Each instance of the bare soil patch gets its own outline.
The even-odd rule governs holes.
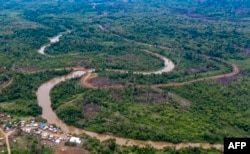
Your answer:
[[[110,79],[111,78],[105,77],[97,77],[95,78],[91,78],[88,80],[87,80],[89,84],[93,85],[95,87],[121,87],[123,86],[119,83]]]
[[[163,92],[159,92],[161,93],[157,92],[148,90],[150,91],[146,92],[148,91],[141,93],[139,93],[136,100],[142,103],[154,103],[158,104],[163,103],[168,101],[172,101],[172,98],[167,94],[169,93]]]
[[[74,66],[80,67],[89,68],[89,58],[77,58],[79,59],[74,59],[74,61],[72,63],[73,67]]]
[[[200,70],[196,68],[189,68],[188,70],[187,68],[187,73],[190,74],[192,74],[200,72]]]
[[[97,78],[98,76],[99,75],[95,74],[88,73],[82,77],[81,80],[81,84],[85,87],[90,88],[94,88],[92,89],[98,88],[96,87],[90,83],[89,84],[89,80],[93,78]]]
[[[26,72],[33,72],[38,70],[38,68],[36,66],[32,65],[28,65],[30,64],[26,65],[22,65],[14,66],[13,69],[14,70],[16,71],[25,73]]]
[[[84,148],[72,147],[60,146],[55,149],[55,154],[90,154],[87,150],[83,149]]]
[[[84,118],[89,119],[95,115],[100,111],[100,106],[96,104],[95,104],[87,103],[89,104],[85,104],[83,108],[82,113],[84,117]]]
[[[136,58],[134,56],[130,54],[125,54],[127,55],[118,56],[117,59],[124,60],[134,60]]]
[[[180,103],[182,107],[186,110],[189,110],[190,104],[190,102],[189,101],[181,100]]]
[[[117,89],[112,89],[111,94],[112,98],[117,99],[115,100],[119,100],[122,99],[122,95],[120,91]]]
[[[230,76],[226,77],[227,76],[223,77],[220,78],[216,79],[215,79],[217,83],[223,84],[224,85],[228,84],[237,80],[238,77],[239,79],[240,75],[239,74],[237,75]]]
[[[126,55],[116,56],[111,56],[107,59],[110,60],[134,60],[135,59],[134,55],[128,54],[124,54]]]

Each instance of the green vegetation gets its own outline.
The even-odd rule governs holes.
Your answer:
[[[0,18],[4,21],[1,28],[3,32],[10,31],[7,33],[2,33],[3,37],[0,41],[2,45],[1,48],[4,59],[9,59],[0,66],[5,67],[9,70],[13,67],[18,70],[26,70],[31,68],[36,69],[63,67],[79,65],[99,69],[103,69],[107,68],[112,69],[141,70],[154,70],[162,67],[163,63],[159,59],[145,53],[141,49],[148,49],[157,50],[157,46],[153,47],[137,44],[133,41],[145,42],[155,45],[165,45],[172,48],[168,50],[158,51],[170,58],[176,63],[176,69],[174,73],[174,78],[182,78],[190,72],[189,70],[196,70],[197,76],[217,74],[227,71],[229,69],[221,68],[220,63],[213,63],[212,67],[206,68],[212,64],[208,64],[204,58],[197,57],[197,53],[215,54],[213,49],[216,44],[207,41],[213,40],[217,43],[220,39],[220,35],[231,33],[230,30],[234,28],[234,24],[221,23],[223,26],[219,25],[214,21],[209,28],[206,28],[207,22],[194,19],[180,17],[173,11],[161,10],[155,9],[160,6],[167,8],[171,4],[177,6],[178,2],[170,2],[163,5],[160,1],[151,2],[146,4],[142,1],[136,3],[132,1],[125,3],[116,0],[113,5],[100,1],[95,10],[89,2],[76,1],[72,2],[66,1],[55,2],[47,1],[37,3],[32,1],[27,1],[23,0],[21,5],[13,0],[10,2],[3,2],[2,6],[4,10],[1,14]],[[49,59],[43,56],[37,54],[35,50],[48,42],[48,38],[56,35],[61,32],[64,32],[69,29],[72,32],[66,34],[61,37],[59,42],[49,47],[45,52],[56,55],[62,54],[66,56],[57,56]],[[232,37],[241,42],[241,46],[247,47],[246,38],[244,32],[247,32],[247,27],[242,28],[244,25],[239,24],[237,28],[245,30],[235,36],[228,36],[222,41],[230,43]],[[215,28],[219,31],[213,31],[215,34],[208,37],[207,30]],[[191,32],[197,29],[202,32],[195,34],[202,37],[192,37]],[[103,24],[109,31],[104,31],[99,28],[97,24]],[[222,31],[224,25],[228,27],[228,31]],[[194,23],[194,27],[190,29],[190,23]],[[158,78],[156,82],[166,82]],[[125,17],[122,13],[122,10],[127,12]],[[222,46],[226,43],[221,43],[221,47],[216,50],[221,50]],[[210,71],[210,74],[204,74],[205,71]],[[218,34],[216,41],[213,37]],[[100,15],[106,11],[107,15]],[[130,39],[130,41],[124,39],[124,37]],[[183,44],[183,48],[178,46]]]
[[[9,112],[9,113],[21,116],[36,116],[40,114],[41,114],[41,109],[37,104],[35,92],[40,84],[56,76],[66,75],[65,74],[69,72],[65,70],[63,71],[44,71],[35,73],[25,74],[16,74],[13,78],[13,83],[6,88],[1,91],[0,92],[0,111]],[[13,102],[10,104],[6,104],[2,102]]]
[[[227,85],[223,85],[210,81],[196,83],[182,87],[167,87],[165,92],[157,92],[149,88],[139,88],[133,85],[130,85],[121,89],[86,89],[79,86],[78,80],[71,80],[60,84],[53,88],[51,93],[53,105],[52,105],[59,117],[69,124],[82,128],[101,133],[110,132],[119,136],[147,140],[145,139],[179,142],[191,141],[196,142],[209,142],[213,143],[222,142],[224,137],[238,137],[249,136],[249,130],[250,128],[248,115],[249,105],[246,101],[250,95],[248,90],[250,82],[247,78],[242,78],[234,82]],[[176,93],[191,102],[190,106],[182,106],[180,99],[177,103],[168,91]]]
[[[250,2],[245,0],[194,0],[190,1],[184,0],[94,0],[90,1],[76,0],[59,0],[55,1],[47,0],[0,0],[0,112],[7,112],[19,116],[36,116],[42,113],[36,101],[35,92],[40,84],[56,76],[64,75],[70,71],[48,71],[58,68],[76,67],[95,68],[99,76],[121,83],[125,87],[120,89],[88,89],[80,86],[77,79],[68,81],[57,86],[51,92],[53,102],[52,107],[63,120],[72,125],[101,133],[110,132],[120,136],[141,139],[146,139],[177,142],[222,142],[223,137],[249,137],[250,132],[249,109],[249,80],[250,70],[249,66],[250,52]],[[219,58],[234,62],[240,66],[240,75],[215,81],[204,81],[178,87],[163,87],[163,89],[150,89],[151,84],[186,81],[226,73],[232,71],[231,66],[217,59]],[[175,64],[174,72],[146,76],[134,74],[131,71],[138,71],[157,70],[163,66],[163,61],[143,51],[147,50],[169,57]],[[42,45],[50,43],[48,39],[59,34],[63,34],[60,41],[46,48],[45,52],[51,56],[40,55],[36,52]],[[211,153],[215,152],[195,148],[176,151],[165,149],[165,153]],[[125,152],[140,153],[144,152],[153,153],[159,152],[149,147],[141,150],[136,147],[124,148]],[[99,152],[105,151],[109,153],[114,150],[106,145],[114,145],[112,140],[107,143],[97,143]],[[119,73],[106,70],[113,69],[128,70],[130,73]],[[93,148],[95,142],[87,146],[90,151],[96,152]],[[13,83],[6,88],[2,87],[13,78]],[[183,99],[188,100],[188,106],[183,106]],[[140,84],[146,87],[136,87]]]
[[[167,147],[161,150],[157,150],[149,146],[148,145],[144,147],[130,146],[120,146],[115,144],[115,140],[113,139],[106,140],[102,142],[94,138],[89,137],[85,135],[84,134],[84,139],[85,141],[83,145],[83,148],[87,149],[90,153],[94,154],[97,153],[114,154],[122,153],[141,154],[147,153],[154,154],[220,154],[221,152],[215,149],[210,149],[192,148],[186,148],[178,150],[176,150],[173,148],[167,148]]]
[[[28,135],[23,133],[22,132],[21,130],[17,130],[16,134],[14,134],[15,139],[15,143],[13,140],[11,140],[10,145],[11,149],[11,153],[16,154],[51,154],[53,153],[53,149],[50,147],[41,143],[41,139],[39,137],[35,136]]]
[[[221,140],[219,136],[226,137],[249,137],[250,128],[249,113],[249,109],[250,107],[248,101],[250,95],[249,90],[250,82],[249,78],[238,78],[237,81],[224,85],[219,84],[215,82],[199,82],[192,84],[180,87],[173,87],[163,88],[165,89],[178,94],[183,97],[191,101],[190,111],[195,115],[200,118],[200,120],[210,125],[204,135],[204,137],[208,140],[214,141]],[[189,90],[192,89],[192,91]]]
[[[156,74],[146,75],[147,76],[140,74],[134,74],[131,72],[124,74],[126,73],[119,73],[104,71],[100,71],[99,74],[104,77],[108,77],[114,81],[118,81],[121,83],[125,84],[128,82],[135,84],[156,84],[160,83],[177,82],[181,82],[200,78],[225,73],[233,71],[232,70],[231,66],[216,59],[211,58],[203,59],[202,58],[197,56],[197,57],[187,60],[181,64],[176,66],[174,70],[170,73],[164,73],[160,75]]]

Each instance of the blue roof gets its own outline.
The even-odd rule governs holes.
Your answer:
[[[43,128],[47,125],[45,123],[41,123],[39,127],[42,128]]]

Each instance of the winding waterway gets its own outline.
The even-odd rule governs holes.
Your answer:
[[[137,140],[126,138],[117,137],[113,135],[105,134],[100,134],[82,129],[77,128],[73,126],[69,126],[59,119],[53,110],[52,111],[51,105],[50,90],[56,85],[68,79],[73,79],[71,78],[79,77],[83,75],[87,72],[90,72],[94,70],[87,70],[85,71],[75,71],[65,76],[62,76],[54,78],[42,84],[38,89],[36,93],[37,95],[38,104],[42,107],[42,117],[48,121],[48,123],[56,124],[59,127],[66,133],[69,133],[80,134],[84,133],[92,137],[95,137],[101,141],[102,141],[113,138],[116,139],[116,143],[120,145],[129,145],[144,146],[148,144],[157,149],[161,149],[165,147],[174,147],[178,149],[189,147],[216,148],[217,149],[222,150],[223,146],[220,144],[198,143],[184,143],[174,144],[170,142],[166,142],[152,141],[149,140],[145,141],[141,140]]]
[[[175,66],[173,62],[169,59],[157,53],[154,53],[146,50],[145,52],[146,52],[153,55],[154,56],[155,56],[163,60],[164,62],[164,67],[156,71],[152,71],[138,72],[134,72],[137,74],[142,74],[146,75],[153,74],[161,74],[165,72],[169,72],[173,70]]]
[[[80,134],[84,133],[92,137],[95,137],[101,141],[103,141],[112,138],[116,139],[116,143],[120,145],[134,145],[142,147],[140,146],[150,145],[155,148],[157,149],[161,149],[165,147],[174,147],[177,149],[185,148],[186,147],[190,147],[215,148],[220,150],[224,149],[222,144],[196,143],[182,143],[176,144],[169,142],[150,141],[150,140],[145,141],[141,140],[136,140],[127,138],[123,138],[108,134],[100,134],[82,129],[77,128],[73,126],[69,126],[59,119],[51,107],[51,103],[50,92],[53,87],[63,81],[77,77],[81,77],[82,76],[88,72],[92,72],[95,70],[91,69],[93,70],[76,70],[71,73],[67,75],[54,78],[42,84],[38,89],[36,93],[39,106],[42,108],[42,117],[48,121],[48,123],[52,123],[57,125],[59,127],[66,133],[71,133]],[[173,70],[174,68],[174,63],[170,60],[163,56],[159,54],[150,52],[151,51],[144,51],[155,56],[163,60],[164,60],[164,67],[161,69],[156,71],[140,72],[135,72],[133,73],[152,74],[160,74],[164,72],[168,72]],[[59,42],[59,38],[63,35],[60,34],[52,38],[50,38],[50,44],[45,45],[41,47],[38,51],[39,53],[44,54],[44,50],[48,47],[53,43]]]
[[[49,38],[48,38],[50,42],[50,43],[43,46],[37,50],[38,52],[39,53],[43,55],[47,54],[45,53],[45,49],[51,45],[52,44],[56,43],[60,41],[60,37],[62,37],[64,33],[69,33],[72,31],[68,30],[66,32],[62,33],[59,34],[53,37]]]

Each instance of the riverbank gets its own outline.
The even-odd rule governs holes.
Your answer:
[[[74,72],[68,75],[60,77],[55,78],[43,84],[38,88],[37,93],[38,102],[39,106],[41,106],[43,110],[42,117],[47,120],[48,120],[49,123],[54,123],[59,127],[63,130],[62,131],[76,134],[80,134],[84,133],[92,137],[95,137],[101,141],[107,140],[108,139],[112,139],[112,138],[116,140],[116,144],[121,145],[129,146],[134,145],[141,147],[147,145],[149,145],[157,149],[162,149],[165,147],[173,147],[176,149],[180,149],[188,147],[200,147],[206,149],[211,148],[215,148],[219,150],[223,150],[223,145],[221,144],[199,143],[182,143],[174,144],[176,143],[166,142],[153,141],[147,140],[149,141],[136,140],[128,138],[123,138],[112,135],[106,134],[100,134],[71,126],[69,126],[59,119],[51,107],[51,102],[49,94],[51,89],[57,84],[66,80],[66,79],[70,79],[84,75],[86,72],[82,71],[82,72],[79,71],[75,73],[78,75],[74,75]]]

